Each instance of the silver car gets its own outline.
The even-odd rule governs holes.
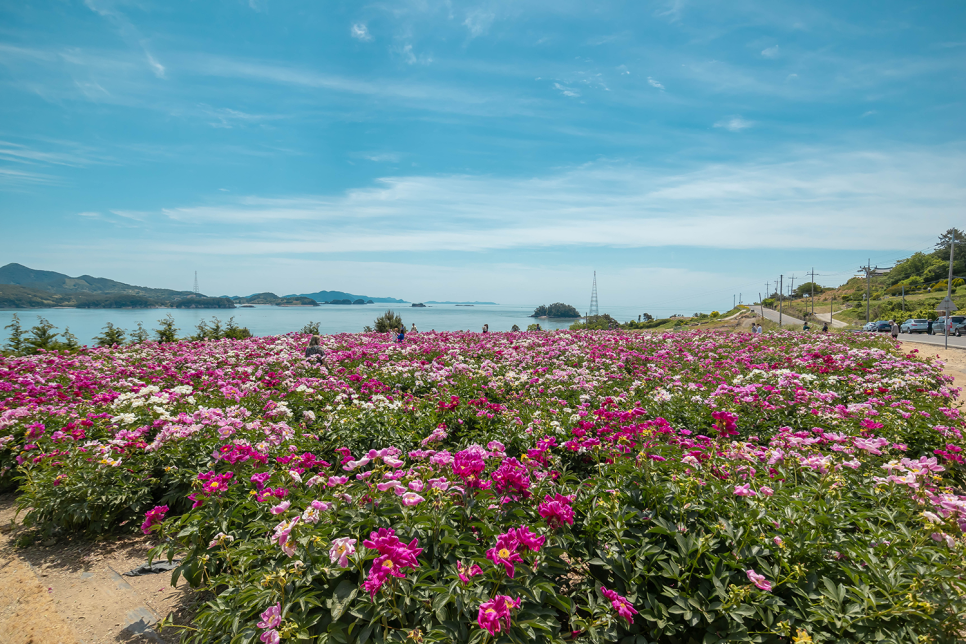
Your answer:
[[[900,332],[913,334],[914,333],[922,334],[928,331],[928,319],[908,319],[900,325]]]
[[[949,331],[950,335],[960,335],[962,332],[961,328],[964,323],[966,323],[966,316],[952,316],[949,318],[939,317],[933,324],[933,330],[934,334],[943,335],[946,333],[946,326],[947,320],[949,321],[950,329]]]

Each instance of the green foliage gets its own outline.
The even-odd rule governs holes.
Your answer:
[[[7,344],[5,345],[8,350],[17,355],[23,354],[24,348],[24,332],[18,315],[15,312],[12,316],[11,323],[4,327],[10,331],[10,335]]]
[[[250,337],[253,335],[247,327],[239,327],[232,316],[228,321],[221,336],[222,338],[235,339],[245,339]]]
[[[569,326],[570,330],[603,330],[616,328],[620,328],[620,323],[610,315],[605,313],[600,315],[587,318],[582,322],[578,321]]]
[[[24,340],[24,352],[28,354],[35,354],[41,351],[51,351],[59,349],[61,346],[57,340],[58,334],[53,332],[57,327],[51,323],[44,317],[39,317],[39,323],[30,329],[29,333]]]
[[[807,295],[811,295],[813,287],[816,295],[823,293],[825,289],[816,283],[810,282],[806,282],[795,288],[794,292],[797,297],[803,297]]]
[[[383,333],[396,331],[399,327],[403,326],[401,315],[396,314],[391,310],[388,310],[374,321],[374,328],[375,332]]]
[[[518,325],[514,324],[511,328],[511,331],[514,332],[518,332],[520,331],[520,327]]]
[[[580,318],[581,316],[578,310],[574,307],[570,305],[557,302],[548,306],[544,305],[538,306],[530,317],[565,318]]]
[[[304,325],[300,331],[300,333],[304,334],[313,335],[318,335],[320,332],[320,322],[312,322],[310,321]]]
[[[145,342],[149,339],[149,333],[144,327],[142,322],[138,321],[137,323],[137,329],[130,334],[131,342],[133,344],[141,344]]]
[[[199,341],[218,340],[227,338],[232,339],[243,339],[251,337],[251,332],[245,327],[239,327],[232,316],[223,328],[221,320],[213,316],[211,322],[207,322],[202,319],[196,327],[197,332],[191,339],[195,341]]]
[[[540,324],[536,323],[532,323],[528,325],[527,330],[528,332],[537,331],[541,331],[542,329]]]
[[[61,345],[64,350],[73,352],[80,348],[80,346],[75,335],[70,332],[69,326],[67,326],[62,334],[64,339]]]
[[[102,334],[94,338],[96,346],[101,347],[109,347],[123,344],[125,339],[126,333],[123,329],[114,326],[111,322],[107,322],[103,329]]]
[[[157,322],[162,326],[154,331],[158,342],[162,343],[169,342],[175,342],[177,339],[177,333],[179,329],[175,325],[175,321],[172,315],[169,313],[162,319]]]

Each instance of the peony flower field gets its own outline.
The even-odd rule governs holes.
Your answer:
[[[176,562],[172,577],[204,592],[205,602],[189,624],[176,625],[186,642],[596,642],[695,644],[722,642],[960,642],[966,627],[964,422],[956,403],[958,393],[939,365],[884,339],[842,334],[638,333],[634,332],[412,333],[400,345],[376,333],[324,336],[322,361],[304,359],[305,335],[197,342],[157,343],[0,359],[0,484],[18,492],[23,519],[43,536],[142,530],[155,540],[154,559]]]

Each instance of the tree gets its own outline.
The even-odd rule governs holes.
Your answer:
[[[304,334],[313,335],[318,335],[320,332],[320,322],[314,322],[310,321],[304,325],[300,332],[300,333]]]
[[[533,323],[529,324],[527,330],[528,332],[533,331],[541,331],[542,329],[539,323]]]
[[[954,255],[961,255],[966,249],[966,233],[954,227],[942,233],[939,238],[935,246],[935,250],[934,254],[946,259],[948,266],[948,257],[953,234],[955,231],[956,246]]]
[[[71,333],[68,325],[62,335],[64,339],[62,346],[65,350],[72,351],[78,350],[80,346],[75,335]]]
[[[227,323],[222,337],[232,339],[245,339],[251,337],[252,335],[250,331],[247,327],[240,327],[235,323],[233,315]]]
[[[383,333],[397,330],[403,323],[400,315],[395,314],[392,310],[387,310],[383,315],[377,318],[374,322],[374,328],[375,332]]]
[[[179,329],[175,327],[175,321],[170,313],[163,319],[158,321],[161,326],[160,328],[155,330],[154,332],[157,337],[157,341],[161,343],[168,342],[175,342],[177,339],[177,333]]]
[[[518,325],[514,324],[511,329],[512,332],[518,332],[520,331],[520,327]]]
[[[653,316],[652,316],[648,313],[643,313],[642,316],[642,321],[649,322],[654,320]]]
[[[24,350],[24,342],[23,337],[24,333],[19,318],[17,314],[13,314],[12,319],[10,324],[5,326],[5,329],[11,330],[10,337],[6,346],[10,351],[16,354],[22,354]]]
[[[112,347],[116,345],[123,345],[126,333],[122,328],[116,327],[109,321],[103,328],[103,333],[94,338],[97,347]]]
[[[815,295],[823,293],[825,289],[816,283],[810,282],[806,282],[795,288],[794,292],[797,297],[802,297],[811,295],[813,287]]]
[[[143,322],[137,321],[137,330],[132,332],[130,335],[132,345],[133,344],[140,344],[145,342],[149,339],[149,335],[142,323]]]
[[[44,318],[39,316],[39,323],[30,329],[29,334],[24,342],[27,353],[35,354],[41,351],[49,351],[57,349],[61,345],[56,341],[59,334],[51,332],[57,327]]]

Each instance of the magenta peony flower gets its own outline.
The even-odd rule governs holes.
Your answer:
[[[752,568],[746,571],[749,581],[753,582],[758,589],[765,591],[771,591],[772,587],[771,583],[764,576],[757,573]]]
[[[743,485],[736,485],[734,488],[734,494],[738,496],[745,497],[752,497],[757,496],[757,493],[751,489],[751,483],[747,483]]]
[[[462,562],[458,562],[457,569],[459,578],[464,585],[468,584],[470,579],[474,576],[484,574],[480,566],[475,564],[468,569]]]
[[[144,534],[150,534],[154,526],[162,523],[163,519],[169,508],[166,504],[161,506],[156,506],[145,513],[145,520],[142,524],[141,529]]]
[[[574,513],[571,507],[574,497],[561,495],[558,493],[553,497],[545,495],[545,501],[538,506],[538,512],[547,522],[552,529],[561,528],[564,524],[573,525],[574,521]]]
[[[507,494],[515,499],[519,495],[525,498],[529,498],[530,494],[528,490],[530,483],[528,470],[515,458],[509,458],[504,460],[498,468],[491,475],[495,490],[500,494]]]
[[[481,604],[478,615],[478,623],[480,627],[488,631],[491,636],[498,632],[501,632],[504,626],[508,632],[511,625],[510,610],[519,606],[521,602],[520,598],[514,600],[510,597],[505,595],[497,595],[493,600]]]
[[[602,586],[601,591],[606,598],[610,600],[613,608],[617,611],[618,615],[628,620],[628,622],[633,622],[633,615],[638,613],[633,606],[625,597],[618,594],[614,591]]]

